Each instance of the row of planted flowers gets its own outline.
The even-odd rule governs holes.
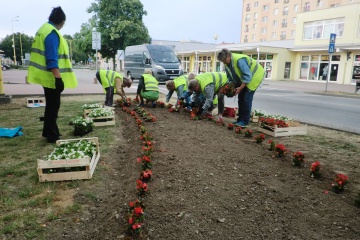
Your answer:
[[[183,102],[178,102],[178,107],[174,108],[172,104],[165,105],[169,112],[185,112],[190,114],[190,120],[199,120],[203,119],[214,122],[220,126],[226,126],[230,130],[235,130],[235,134],[242,134],[243,131],[245,138],[254,138],[254,142],[258,144],[262,144],[266,139],[265,134],[261,133],[257,136],[253,137],[253,131],[249,128],[244,129],[231,123],[227,123],[221,118],[214,120],[214,117],[212,115],[199,117],[197,113],[198,109],[194,108],[190,110],[181,107]],[[289,118],[277,115],[269,115],[259,109],[253,112],[255,115],[260,117],[260,121],[262,122],[262,125],[269,126],[288,127],[287,121],[290,120]],[[283,144],[274,142],[274,140],[270,139],[268,141],[269,146],[269,150],[276,153],[271,157],[278,158],[282,158],[291,151],[286,148]],[[345,185],[350,181],[347,175],[338,173],[334,178],[335,182],[331,186],[331,190],[336,193],[340,193],[345,189]],[[293,166],[298,167],[304,167],[305,159],[304,155],[301,151],[297,151],[292,153],[292,162]],[[309,176],[313,178],[320,179],[321,177],[321,173],[320,169],[321,165],[319,161],[316,161],[310,164]],[[359,199],[355,200],[356,204],[360,199],[360,195]],[[326,189],[324,193],[329,193]]]
[[[153,174],[152,169],[152,158],[153,158],[152,154],[154,147],[155,142],[152,136],[144,125],[144,122],[155,122],[156,118],[152,114],[142,107],[137,107],[134,111],[124,105],[122,105],[122,110],[132,116],[136,123],[140,132],[140,139],[142,143],[141,154],[143,155],[137,159],[137,163],[141,163],[142,166],[139,178],[136,181],[137,199],[129,202],[129,210],[127,218],[129,234],[135,236],[140,236],[142,233],[143,226],[145,219],[145,205],[143,201],[144,197],[149,193],[149,182]],[[131,106],[131,102],[129,99],[127,106]]]

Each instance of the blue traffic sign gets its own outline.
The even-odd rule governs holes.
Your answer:
[[[329,54],[333,54],[334,53],[335,45],[334,43],[330,43],[329,45],[328,52]]]
[[[336,34],[332,33],[330,35],[330,39],[329,43],[328,52],[329,54],[333,54],[335,50],[335,44],[336,38]]]

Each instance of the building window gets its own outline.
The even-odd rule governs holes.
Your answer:
[[[284,31],[282,31],[280,37],[281,40],[285,40],[286,38],[286,32]]]
[[[284,3],[289,3],[289,0],[284,0]]]
[[[322,7],[323,3],[323,1],[321,0],[317,0],[317,6],[318,8]]]
[[[256,29],[257,28],[257,24],[255,22],[253,25],[253,29]]]
[[[304,10],[302,11],[306,12],[310,11],[310,2],[306,2],[304,5]]]
[[[256,40],[256,35],[254,34],[253,33],[252,38],[253,41]]]
[[[276,32],[272,32],[272,38],[276,38]]]
[[[292,37],[295,37],[296,32],[297,31],[293,30],[291,32]]]
[[[249,30],[249,29],[248,25],[245,25],[244,32],[248,32]]]
[[[276,7],[274,10],[274,15],[277,15],[278,13],[278,9]]]
[[[247,14],[245,20],[245,22],[249,22],[250,20],[250,16],[251,15]]]
[[[338,4],[331,4],[330,7],[333,8],[338,7],[340,5]]]
[[[268,5],[264,5],[263,7],[263,11],[268,11],[269,10],[269,6]]]
[[[262,17],[262,22],[266,23],[268,19],[268,17],[266,16],[264,17]]]
[[[295,5],[294,6],[294,12],[298,12],[299,10],[299,5],[297,4]]]
[[[287,26],[287,19],[283,19],[282,22],[282,28],[288,27]]]
[[[260,39],[261,42],[265,42],[266,41],[265,37],[264,39]]]
[[[248,36],[246,34],[244,37],[244,42],[247,43],[248,41]]]
[[[295,17],[292,19],[292,23],[295,25],[297,21],[297,18]]]
[[[277,25],[277,20],[273,20],[273,27],[276,27]]]
[[[250,11],[250,4],[247,4],[246,9],[246,11]]]
[[[275,3],[279,3],[279,0],[275,0]]]
[[[320,39],[325,39],[329,38],[331,33],[335,33],[339,38],[343,37],[344,27],[344,18],[338,18],[336,19],[330,19],[319,21],[307,22],[306,21],[304,25],[303,36],[304,41],[305,40]]]
[[[255,21],[257,19],[257,15],[259,14],[255,13],[253,15],[253,20]],[[249,18],[250,18],[250,17],[249,16]]]
[[[258,1],[257,1],[255,2],[254,3],[254,7],[258,7]]]
[[[262,29],[261,27],[261,32],[262,34],[266,34],[267,29],[268,28],[264,27]]]
[[[284,7],[283,14],[284,15],[288,15],[288,7]]]

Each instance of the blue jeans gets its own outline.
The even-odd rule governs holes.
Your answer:
[[[252,91],[247,88],[244,88],[238,95],[238,115],[237,122],[242,122],[246,125],[248,125],[250,120],[250,113],[251,113],[253,97],[255,93],[255,91]]]

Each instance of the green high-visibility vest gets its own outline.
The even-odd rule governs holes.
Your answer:
[[[177,90],[179,86],[184,85],[183,91],[186,91],[188,88],[188,77],[187,75],[183,75],[178,77],[177,77],[173,80],[175,85],[175,89]]]
[[[99,73],[101,81],[102,86],[104,89],[110,87],[114,87],[114,93],[116,93],[116,87],[113,86],[116,86],[116,82],[115,80],[117,77],[121,79],[122,83],[123,81],[123,76],[115,71],[109,70],[105,70],[101,69],[103,70],[99,70]]]
[[[236,54],[232,53],[232,63],[234,67],[235,72],[237,76],[231,76],[232,80],[239,79],[242,81],[242,73],[239,68],[237,64],[238,60],[244,57],[247,61],[249,66],[250,66],[250,70],[252,74],[252,77],[250,81],[246,86],[249,90],[255,91],[262,81],[264,77],[265,73],[265,71],[263,67],[255,60],[246,55],[240,54]],[[227,73],[231,75],[231,71],[228,66],[224,65],[227,71]]]
[[[206,72],[208,73],[203,73],[195,77],[195,81],[196,79],[198,81],[201,88],[203,94],[205,94],[204,90],[207,85],[213,83],[215,87],[215,94],[217,94],[219,92],[220,88],[227,84],[228,80],[226,73],[220,72]]]
[[[55,89],[55,79],[53,73],[46,67],[45,46],[45,39],[51,32],[55,30],[58,35],[60,40],[58,50],[58,65],[62,80],[63,80],[65,88],[76,88],[78,83],[75,75],[72,69],[72,65],[70,61],[69,54],[69,49],[66,41],[59,32],[53,25],[49,23],[44,23],[40,28],[36,34],[32,46],[29,65],[28,70],[28,82],[42,85],[44,87]]]
[[[157,79],[152,76],[153,75],[147,74],[142,74],[143,78],[144,78],[145,90],[146,91],[155,91],[159,92],[158,82]]]

